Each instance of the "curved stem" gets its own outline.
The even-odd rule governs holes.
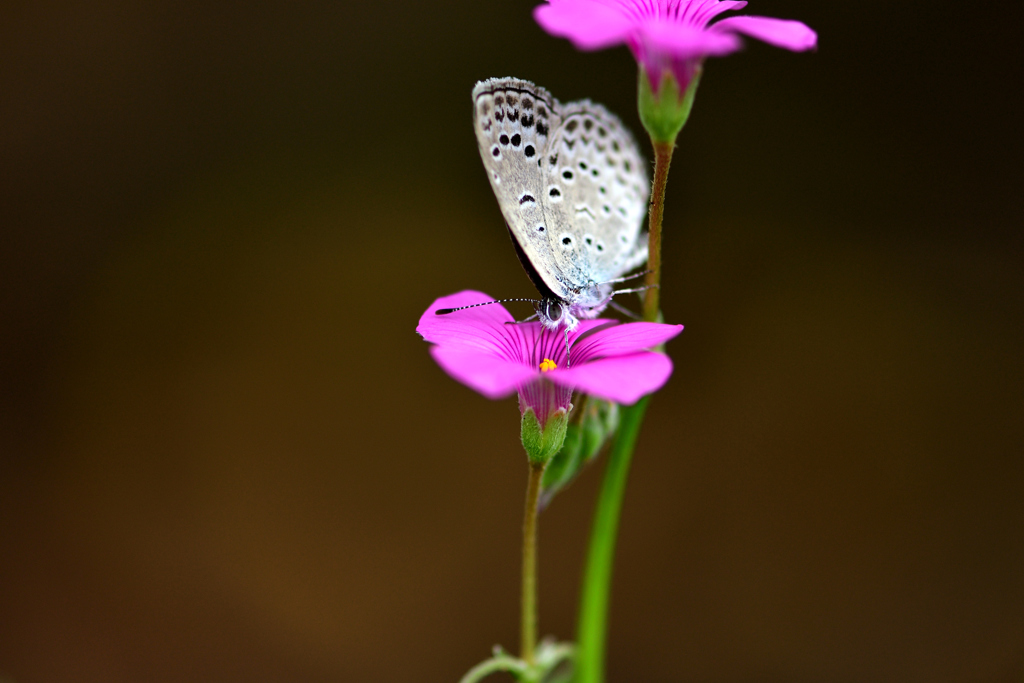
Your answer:
[[[524,673],[526,668],[521,661],[513,657],[506,655],[501,655],[485,661],[477,665],[463,676],[459,683],[476,683],[490,675],[497,672],[503,671],[512,673],[517,678],[521,677]]]
[[[601,683],[604,679],[604,659],[613,562],[620,513],[631,460],[637,438],[650,397],[643,398],[634,405],[623,408],[617,435],[610,453],[595,514],[583,582],[577,634],[577,658],[575,683]]]
[[[662,219],[663,221],[665,193],[671,159],[674,149],[674,142],[653,142],[655,157],[655,169],[649,216],[648,274],[644,283],[650,287],[646,292],[644,298],[643,317],[645,321],[652,322],[658,321],[660,310],[661,250]]]
[[[537,536],[538,501],[545,466],[531,464],[529,475],[524,513],[522,561],[521,630],[520,650],[522,660],[529,666],[534,665],[534,652],[537,640],[537,596],[536,592],[537,572],[536,554]]]

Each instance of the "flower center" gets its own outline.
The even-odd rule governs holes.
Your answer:
[[[545,358],[539,367],[542,372],[547,372],[556,369],[557,367],[556,363],[550,359]]]

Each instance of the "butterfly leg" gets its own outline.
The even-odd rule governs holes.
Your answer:
[[[599,284],[612,284],[619,283],[645,276],[653,271],[649,270],[645,270],[634,274],[606,281]]]
[[[540,314],[536,313],[523,320],[511,321],[507,321],[504,323],[508,325],[519,324],[529,322],[537,318]]]
[[[616,295],[619,294],[633,293],[642,292],[655,287],[659,287],[661,286],[656,284],[654,285],[646,285],[639,287],[626,289],[616,290],[612,293]]]
[[[615,302],[610,300],[608,303],[610,307],[611,307],[620,313],[626,316],[635,320],[641,320],[641,316],[620,305]]]
[[[568,369],[571,365],[570,347],[569,340],[569,331],[566,326],[565,333],[566,357],[566,366]]]

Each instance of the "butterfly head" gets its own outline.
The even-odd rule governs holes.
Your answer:
[[[549,329],[554,330],[562,326],[571,332],[578,324],[580,319],[589,319],[596,318],[607,306],[613,294],[611,286],[606,284],[593,284],[580,292],[574,292],[566,299],[559,298],[554,296],[545,296],[536,306],[538,317],[541,323]]]
[[[564,325],[570,331],[576,327],[578,320],[571,312],[569,303],[556,297],[545,297],[535,306],[539,321],[548,329],[555,330]]]

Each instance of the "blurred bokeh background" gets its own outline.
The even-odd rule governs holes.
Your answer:
[[[634,63],[625,48],[587,55],[543,34],[529,16],[534,2],[149,2],[5,2],[0,13],[0,676],[16,681],[454,681],[496,643],[516,647],[520,515],[525,476],[515,401],[489,402],[442,375],[413,329],[420,313],[435,297],[471,286],[499,296],[531,296],[478,159],[470,121],[470,91],[476,79],[510,75],[536,80],[564,101],[587,96],[605,103],[637,130]],[[666,210],[664,312],[687,330],[669,346],[677,372],[648,412],[625,505],[612,616],[610,679],[629,682],[1020,681],[1024,671],[1024,164],[1020,3],[972,8],[956,2],[906,3],[757,0],[751,13],[802,19],[820,32],[820,51],[795,55],[750,41],[746,52],[710,63],[673,167]],[[541,631],[571,638],[582,557],[600,466],[559,497],[541,519]]]

